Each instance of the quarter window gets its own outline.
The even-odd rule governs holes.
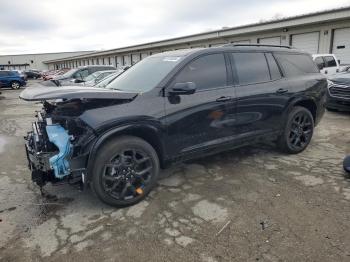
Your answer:
[[[250,84],[269,81],[270,79],[270,75],[266,59],[264,53],[234,53],[233,56],[234,62],[236,69],[239,84],[242,85]]]
[[[319,72],[319,71],[315,64],[309,55],[299,54],[275,54],[276,57],[278,61],[281,65],[286,75],[287,76],[291,77],[305,74],[310,73],[315,73]]]
[[[336,61],[333,56],[326,56],[324,57],[325,63],[325,67],[336,67],[337,65]]]
[[[202,90],[219,87],[223,87],[227,85],[227,77],[225,61],[223,54],[211,54],[209,55],[203,56],[191,62],[179,73],[175,79],[175,83],[179,83],[192,82],[196,84],[197,90]]]

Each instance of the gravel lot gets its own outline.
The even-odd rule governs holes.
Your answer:
[[[350,152],[350,114],[327,112],[315,133],[312,143],[306,151],[298,155],[284,155],[267,145],[248,147],[199,160],[164,171],[158,186],[146,200],[135,206],[124,209],[114,209],[99,202],[88,189],[82,192],[71,186],[47,186],[46,190],[58,197],[57,201],[42,198],[37,187],[32,185],[25,157],[23,136],[30,127],[34,112],[40,105],[18,100],[19,91],[1,90],[0,109],[0,261],[194,261],[350,261],[350,180],[345,178],[341,164],[344,155]]]

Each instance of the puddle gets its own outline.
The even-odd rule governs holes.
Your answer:
[[[0,152],[1,154],[4,150],[5,146],[7,142],[5,138],[6,137],[4,137],[0,135]]]

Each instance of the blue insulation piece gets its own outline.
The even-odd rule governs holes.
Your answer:
[[[56,145],[59,150],[58,154],[51,157],[49,160],[50,165],[54,172],[56,178],[62,178],[70,174],[70,167],[68,159],[70,158],[73,146],[70,142],[70,137],[65,129],[61,125],[55,124],[53,125],[47,125],[46,128],[47,134],[50,142]]]

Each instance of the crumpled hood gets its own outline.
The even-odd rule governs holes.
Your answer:
[[[22,91],[19,97],[24,100],[29,101],[40,101],[56,99],[69,99],[67,100],[76,99],[133,99],[139,94],[135,93],[129,93],[120,91],[101,88],[90,87],[82,86],[74,86],[52,87],[38,86],[36,87],[29,87]]]

